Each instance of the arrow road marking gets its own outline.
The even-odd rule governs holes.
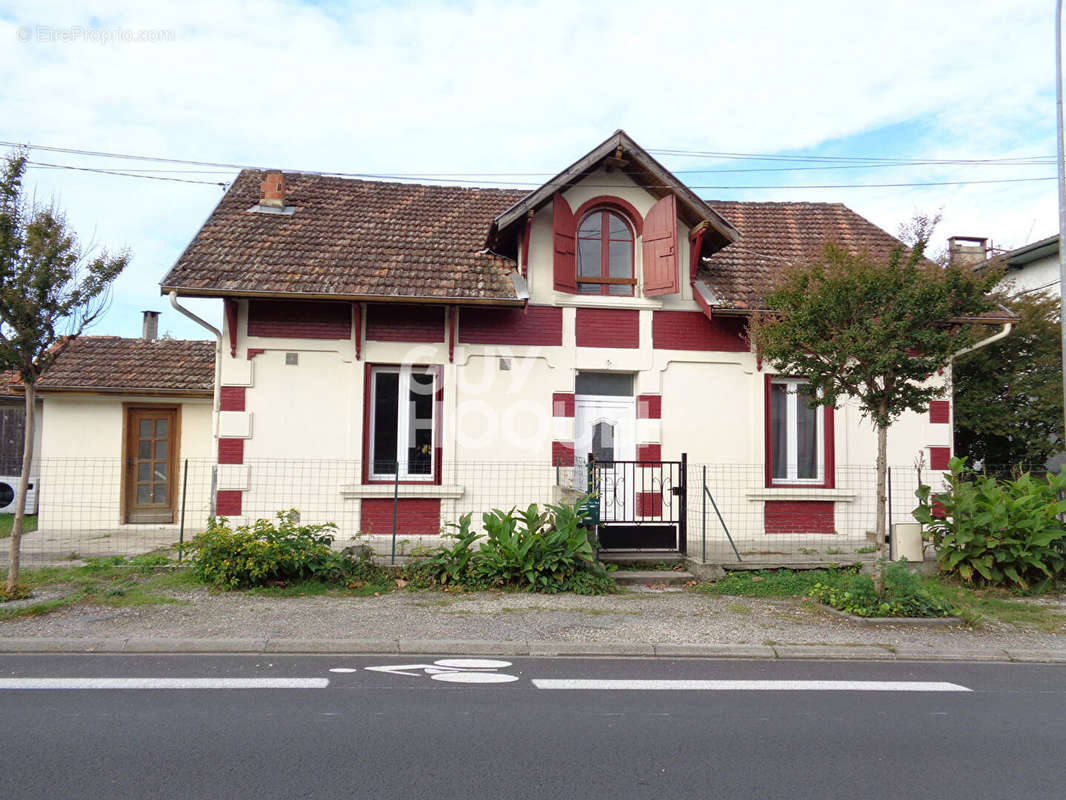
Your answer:
[[[421,673],[435,680],[458,683],[500,683],[516,681],[519,677],[494,671],[511,666],[511,662],[490,659],[454,658],[437,660],[432,664],[419,664],[367,667],[364,670],[416,677]]]
[[[329,687],[329,679],[325,678],[2,678],[0,682],[0,690],[51,689],[271,689],[320,689]]]
[[[942,682],[791,680],[638,680],[608,679],[531,679],[537,689],[620,690],[700,690],[723,691],[751,690],[774,691],[871,691],[894,692],[971,692],[969,688],[954,683]]]

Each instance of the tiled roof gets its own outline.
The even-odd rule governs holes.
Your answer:
[[[263,172],[245,170],[240,175],[162,283],[163,291],[210,295],[253,293],[351,297],[426,298],[517,301],[510,275],[515,265],[511,260],[480,252],[493,217],[526,195],[525,191],[391,183],[285,173],[285,205],[296,209],[292,215],[248,212],[258,201]]]
[[[741,233],[740,240],[715,253],[701,268],[699,275],[716,296],[715,306],[742,309],[752,309],[760,307],[760,292],[780,269],[789,264],[813,260],[821,256],[825,246],[830,241],[853,252],[867,251],[873,256],[884,256],[901,243],[897,239],[842,204],[832,203],[707,201],[709,205],[732,223]]]
[[[104,336],[83,336],[73,341],[40,380],[38,388],[43,391],[136,392],[204,395],[213,392],[215,366],[215,341],[157,339],[150,341],[142,339]]]
[[[17,391],[16,386],[20,385],[16,370],[9,370],[7,371],[0,371],[0,397],[21,396],[21,391]]]

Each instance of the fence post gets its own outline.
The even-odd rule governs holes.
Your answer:
[[[182,563],[183,557],[184,533],[187,491],[188,475],[188,469],[189,463],[187,457],[184,461],[182,485],[182,494],[180,518],[178,563]]]
[[[394,466],[394,487],[393,508],[392,531],[391,559],[390,563],[395,566],[395,561],[397,534],[398,496],[399,470],[398,460]]]
[[[887,471],[887,532],[889,547],[889,557],[891,561],[893,547],[894,543],[892,535],[892,524],[893,520],[892,501],[892,468],[888,466]]]
[[[216,503],[217,497],[217,465],[212,465],[211,470],[210,495],[210,515],[213,520],[217,515],[216,513],[217,509]]]
[[[701,493],[701,499],[702,503],[701,510],[702,536],[702,542],[701,559],[703,563],[706,563],[706,497],[707,493],[706,476],[706,463],[702,467],[702,482],[703,490]]]

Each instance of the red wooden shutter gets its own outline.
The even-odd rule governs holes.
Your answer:
[[[643,230],[643,264],[644,294],[649,297],[679,292],[677,231],[676,216],[676,197],[671,194],[659,200],[651,209],[645,218]]]
[[[576,221],[571,208],[564,197],[558,193],[554,196],[553,209],[554,271],[554,287],[556,291],[577,293],[576,272]]]

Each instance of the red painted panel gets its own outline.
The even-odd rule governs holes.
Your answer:
[[[653,461],[657,462],[662,460],[661,448],[661,444],[652,444],[638,444],[637,449],[637,460],[642,461]]]
[[[929,423],[946,424],[950,422],[950,401],[946,400],[935,400],[930,402],[929,413]]]
[[[636,496],[637,506],[637,515],[644,517],[661,517],[663,514],[663,499],[661,493],[657,492],[638,492]]]
[[[496,344],[562,346],[562,308],[548,306],[529,306],[525,309],[495,308],[463,308],[459,325],[458,342],[468,344]]]
[[[644,294],[649,297],[679,292],[679,284],[676,200],[675,195],[670,194],[658,200],[649,211],[645,220],[643,236],[643,262]]]
[[[220,438],[218,441],[218,464],[243,464],[244,439],[236,438]]]
[[[396,504],[397,536],[419,536],[438,535],[441,529],[440,506],[440,498],[400,498]],[[389,498],[369,498],[361,500],[361,516],[360,528],[363,533],[383,535],[391,534],[393,522],[393,500]]]
[[[251,361],[257,356],[266,352],[264,348],[247,348],[247,360]]]
[[[284,300],[250,300],[249,305],[248,335],[258,337],[324,339],[346,339],[351,337],[351,308],[349,303]]]
[[[576,274],[576,220],[571,208],[561,193],[556,193],[553,202],[553,251],[554,287],[556,291],[572,293],[577,293]]]
[[[637,417],[640,419],[662,419],[662,397],[659,395],[641,395],[638,397],[637,410]]]
[[[439,343],[445,341],[445,308],[441,306],[424,306],[381,304],[367,305],[366,314],[366,340],[401,342],[424,342]]]
[[[575,417],[575,395],[571,393],[553,393],[553,417]]]
[[[930,456],[930,468],[934,470],[947,470],[949,467],[949,463],[951,456],[951,448],[947,446],[929,446]]]
[[[242,504],[243,492],[240,490],[217,490],[216,513],[219,516],[228,516],[226,517],[239,516],[242,514]]]
[[[639,310],[577,308],[576,318],[576,344],[580,347],[604,347],[634,349],[639,348]]]
[[[767,534],[787,534],[798,533],[835,534],[834,505],[833,501],[765,501],[765,530]]]
[[[237,345],[237,336],[238,304],[236,300],[230,299],[224,300],[224,308],[227,333],[230,343],[230,349],[231,357],[235,357]]]
[[[653,346],[657,349],[688,350],[731,352],[746,352],[750,350],[745,331],[745,323],[743,319],[728,317],[716,317],[710,320],[702,312],[678,311],[654,311],[652,320]]]
[[[703,241],[707,228],[706,223],[704,223],[690,234],[689,240],[690,244],[690,281],[695,282],[700,262]],[[698,292],[697,291],[696,297],[701,306],[704,305]]]
[[[552,441],[552,466],[573,466],[575,461],[574,456],[574,442],[568,442]]]
[[[246,411],[246,387],[222,386],[220,389],[220,410],[225,411]]]

